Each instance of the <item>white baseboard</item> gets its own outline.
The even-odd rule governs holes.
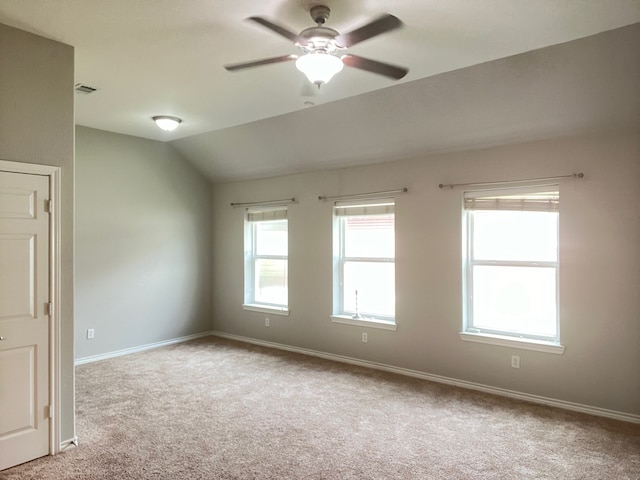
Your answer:
[[[74,364],[76,366],[112,358],[162,347],[178,343],[180,343],[212,335],[212,332],[207,331],[200,333],[176,338],[144,345],[129,348],[92,356],[84,357],[75,359]]]
[[[272,348],[316,357],[403,375],[440,383],[526,401],[549,406],[632,423],[640,424],[640,415],[626,413],[535,395],[490,386],[422,372],[364,360],[281,344],[215,331],[211,331],[211,335]]]
[[[78,439],[77,437],[73,437],[72,439],[65,440],[60,443],[59,453],[62,453],[69,450],[76,448],[78,445]]]

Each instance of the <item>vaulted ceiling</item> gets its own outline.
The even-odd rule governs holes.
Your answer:
[[[406,158],[422,154],[540,138],[640,121],[640,0],[393,0],[260,0],[0,0],[0,22],[74,46],[76,54],[76,81],[99,89],[92,95],[76,95],[76,120],[78,125],[168,142],[213,181],[224,181]],[[345,33],[387,12],[402,19],[404,27],[367,40],[349,50],[353,54],[408,67],[410,73],[399,82],[361,70],[346,68],[318,91],[313,89],[291,61],[232,73],[222,68],[226,64],[296,53],[296,47],[280,36],[244,18],[261,15],[296,32],[313,25],[308,8],[321,2],[332,9],[327,25]],[[172,133],[161,132],[150,119],[161,113],[183,118],[181,126]]]

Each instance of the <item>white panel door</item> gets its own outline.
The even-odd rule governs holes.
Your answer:
[[[46,455],[50,452],[49,387],[49,319],[48,304],[50,297],[50,225],[46,205],[49,199],[49,176],[0,172],[0,470]]]

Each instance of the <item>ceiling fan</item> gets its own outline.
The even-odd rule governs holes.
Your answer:
[[[258,66],[296,60],[296,67],[306,75],[310,82],[319,87],[327,82],[337,73],[341,71],[344,65],[382,75],[395,80],[401,79],[408,73],[408,69],[347,53],[339,56],[339,52],[370,38],[398,28],[404,24],[395,16],[388,14],[383,15],[369,23],[348,33],[342,34],[331,28],[324,26],[330,14],[330,9],[323,5],[316,5],[311,7],[310,14],[316,26],[305,29],[297,34],[262,17],[252,16],[247,19],[265,27],[293,42],[301,51],[300,55],[286,55],[230,65],[225,65],[225,69],[232,72]]]

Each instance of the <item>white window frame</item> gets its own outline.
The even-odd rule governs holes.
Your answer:
[[[556,256],[556,261],[519,261],[497,260],[475,260],[473,238],[474,230],[474,209],[464,209],[463,234],[463,327],[460,336],[462,340],[560,354],[564,353],[564,346],[560,344],[559,291],[559,272],[560,268],[559,251]],[[555,337],[542,336],[533,334],[519,333],[476,327],[473,322],[473,270],[474,266],[506,266],[538,268],[543,267],[555,269],[556,287],[556,333]],[[467,201],[483,201],[486,197],[499,196],[506,196],[554,191],[559,192],[559,185],[545,185],[516,188],[506,188],[487,191],[465,192],[464,196]],[[552,206],[531,206],[519,208],[515,203],[494,210],[553,211],[558,212],[557,240],[558,250],[560,245],[559,210],[559,202]],[[489,205],[480,206],[477,210],[493,210]]]
[[[333,312],[331,316],[332,322],[353,325],[360,325],[389,330],[397,330],[395,315],[391,316],[364,312],[362,317],[355,317],[353,312],[347,312],[344,306],[345,302],[343,290],[345,266],[347,262],[360,262],[393,263],[395,269],[395,252],[393,257],[346,257],[345,252],[345,223],[348,215],[337,215],[336,210],[342,208],[353,208],[361,211],[362,216],[386,213],[394,213],[394,236],[395,234],[395,199],[386,197],[372,199],[343,202],[335,202],[333,210],[333,230],[334,234],[333,251]]]
[[[244,291],[244,298],[243,309],[251,311],[267,313],[279,315],[289,315],[289,308],[288,304],[282,304],[262,302],[255,299],[257,277],[256,276],[256,264],[258,260],[269,259],[286,260],[288,270],[288,250],[286,255],[259,255],[257,252],[257,229],[259,224],[264,222],[283,221],[287,221],[287,236],[288,234],[288,210],[286,206],[271,206],[267,207],[254,207],[245,209],[244,226],[244,258],[245,262]],[[287,291],[289,287],[287,279]]]

